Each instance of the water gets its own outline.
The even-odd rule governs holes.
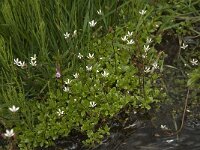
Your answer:
[[[92,150],[189,150],[187,149],[194,150],[200,150],[200,124],[199,122],[195,124],[195,122],[191,123],[191,121],[188,121],[181,132],[178,137],[177,135],[173,136],[162,135],[162,133],[156,133],[160,131],[148,125],[144,124],[144,126],[137,129],[131,129],[126,133],[122,133],[120,132],[116,133],[112,133],[110,137],[104,143],[97,147]],[[157,136],[160,135],[159,137]]]
[[[88,148],[84,148],[79,139],[81,135],[76,135],[73,139],[71,138],[63,140],[58,140],[56,147],[47,149],[50,150],[200,150],[200,119],[195,119],[192,114],[190,118],[189,115],[184,123],[182,131],[177,135],[170,136],[170,130],[164,130],[160,128],[160,125],[156,125],[156,124],[149,120],[138,120],[138,118],[132,122],[128,122],[130,123],[125,125],[113,123],[114,130],[111,130],[110,136],[106,138],[102,141],[102,144],[90,149]],[[166,118],[168,116],[161,116],[166,119],[168,123],[167,127],[170,127],[170,122],[173,124],[171,120]],[[159,118],[158,124],[160,124],[160,120]],[[178,122],[178,127],[180,126]]]

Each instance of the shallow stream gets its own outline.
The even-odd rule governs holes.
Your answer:
[[[144,126],[137,129],[131,129],[130,128],[129,133],[125,134],[121,133],[113,133],[111,134],[111,138],[109,142],[106,142],[94,149],[92,150],[190,150],[200,150],[200,122],[196,121],[188,121],[184,127],[181,133],[177,136],[157,136],[159,135],[156,130],[152,127],[144,123]]]
[[[65,140],[60,146],[58,142],[56,148],[48,149],[49,150],[200,150],[200,120],[190,119],[191,120],[186,120],[183,128],[179,135],[170,136],[163,132],[164,130],[153,127],[151,121],[137,121],[134,123],[127,126],[122,130],[111,132],[110,136],[105,139],[101,145],[99,145],[92,149],[88,149],[81,147],[80,142],[79,144],[74,141],[67,141]]]

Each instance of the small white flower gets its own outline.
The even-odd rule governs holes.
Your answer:
[[[150,68],[151,67],[145,67],[144,71],[145,73],[149,73],[151,71]]]
[[[66,32],[64,35],[65,39],[69,38],[70,37],[70,33]]]
[[[37,66],[37,62],[36,61],[32,61],[29,63],[33,66]]]
[[[59,108],[57,112],[58,116],[60,116],[64,114],[64,113],[65,112],[60,109]]]
[[[157,63],[158,62],[154,62],[152,65],[154,69],[159,69],[159,67]]]
[[[26,65],[24,61],[22,63],[20,60],[19,65],[21,68],[24,68]]]
[[[66,79],[68,80],[63,82],[68,85],[70,84],[72,80],[68,79]]]
[[[20,62],[18,58],[17,58],[15,59],[14,60],[14,64],[18,66],[20,66],[21,60]]]
[[[77,30],[74,30],[72,37],[76,37],[77,35]]]
[[[73,76],[75,76],[73,77],[77,79],[79,76],[78,72],[77,74],[76,72]]]
[[[94,102],[90,102],[90,107],[95,107],[97,104],[93,101]]]
[[[30,65],[34,66],[38,65],[37,64],[36,58],[32,57],[31,56],[31,60]]]
[[[147,44],[150,44],[152,41],[152,39],[148,37],[146,41]]]
[[[8,109],[10,110],[10,111],[14,113],[18,111],[19,109],[19,107],[17,107],[14,105]]]
[[[26,67],[26,63],[23,61],[24,62],[20,61],[19,61],[18,57],[17,59],[14,59],[14,64],[22,68],[22,69]]]
[[[146,54],[142,54],[142,58],[146,58],[148,56]]]
[[[79,60],[80,59],[84,58],[83,57],[83,56],[80,52],[78,55]]]
[[[37,59],[36,55],[35,53],[33,57],[31,57],[31,62],[29,63],[33,66],[36,66],[37,64],[36,57]]]
[[[155,24],[155,27],[158,28],[159,26],[159,24]]]
[[[97,14],[102,15],[102,12],[100,8],[98,11],[97,9]]]
[[[14,133],[13,129],[10,130],[6,129],[6,133],[4,135],[9,138],[13,136],[14,136],[15,133]]]
[[[89,53],[87,57],[89,59],[94,59],[94,53],[92,54]]]
[[[89,71],[93,70],[92,69],[92,66],[88,67],[90,66],[86,66],[86,70]]]
[[[96,22],[93,20],[89,22],[90,27],[94,27],[95,26],[97,22]]]
[[[105,70],[102,74],[103,77],[108,77],[109,73],[108,74]]]
[[[188,109],[186,111],[188,112],[192,112]]]
[[[144,50],[146,54],[150,49],[149,45],[145,46],[147,45],[144,45]]]
[[[183,42],[183,45],[181,47],[182,49],[186,49],[188,46],[189,45],[185,45]]]
[[[129,40],[127,40],[127,44],[130,45],[135,43],[133,39]]]
[[[129,32],[128,30],[127,36],[129,36],[129,37],[133,35],[133,32]]]
[[[198,60],[193,58],[191,61],[190,61],[193,66],[198,65]]]
[[[161,125],[161,129],[165,130],[169,130],[166,125]]]
[[[146,10],[143,10],[139,11],[140,14],[143,15],[146,13]]]
[[[63,90],[65,92],[69,92],[70,91],[69,87],[64,87]]]
[[[123,37],[121,37],[122,41],[127,41],[128,40],[126,35]]]
[[[31,57],[32,62],[33,61],[36,60],[37,56],[36,58],[36,54],[35,53],[33,57]]]

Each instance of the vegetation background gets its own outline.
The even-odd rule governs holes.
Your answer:
[[[125,110],[149,111],[153,105],[157,108],[166,101],[171,104],[176,103],[180,104],[180,109],[172,107],[169,114],[182,112],[186,92],[189,86],[191,93],[190,95],[191,99],[190,104],[192,110],[194,105],[199,106],[199,63],[200,57],[199,53],[200,19],[200,0],[88,0],[58,0],[54,1],[28,0],[0,0],[0,85],[1,89],[0,96],[0,131],[2,134],[1,147],[7,148],[32,149],[38,147],[47,147],[54,144],[55,140],[61,137],[65,137],[74,131],[80,133],[85,145],[89,146],[93,146],[101,141],[105,135],[109,134],[109,126],[108,121],[118,117],[116,115]],[[67,94],[62,88],[67,87],[64,81],[71,80],[76,72],[83,75],[79,80],[72,80],[73,86],[69,87],[74,89],[74,93]],[[87,65],[99,70],[101,74],[108,72],[110,76],[105,80],[94,72],[87,74],[85,68]],[[152,38],[153,42],[149,44],[151,51],[145,60],[142,56],[143,47],[146,43],[146,38]],[[145,74],[145,67],[150,67],[155,60],[160,67],[159,71],[152,72],[152,75]],[[120,39],[129,31],[132,32],[132,36],[135,44],[129,45]],[[15,134],[14,138],[10,139],[3,136],[6,130],[14,128]],[[30,60],[35,54],[37,58],[37,66],[31,66]],[[63,119],[58,117],[57,113],[58,109],[65,111],[66,115]],[[25,64],[22,68],[13,63],[17,58]],[[8,110],[14,105],[20,108],[18,112],[13,113]],[[98,88],[93,91],[89,88],[84,87],[84,83],[93,88],[93,83],[97,84]],[[95,59],[93,61],[86,59],[89,53],[94,55]],[[94,109],[90,109],[90,102],[96,101],[97,105]],[[72,99],[78,99],[80,105],[75,103],[69,104]],[[98,23],[92,28],[89,22],[93,20]],[[106,102],[102,101],[102,97],[111,94]],[[127,95],[123,92],[131,91],[138,94]],[[94,100],[91,95],[102,95]],[[130,84],[130,79],[132,74],[136,75]],[[56,78],[56,73],[61,73],[61,78]],[[121,72],[116,72],[116,68],[123,68]],[[70,38],[65,38],[66,32],[70,34]],[[79,53],[85,57],[79,60]],[[183,43],[189,47],[182,49]],[[103,14],[97,14],[100,9]],[[139,12],[146,11],[143,15]],[[164,92],[158,89],[164,88]],[[101,68],[97,65],[101,63]],[[78,106],[80,111],[76,111]],[[136,59],[132,59],[134,55]],[[101,92],[97,92],[99,88]],[[116,99],[112,98],[116,95]]]

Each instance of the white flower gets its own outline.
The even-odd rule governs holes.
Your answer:
[[[121,37],[122,41],[127,41],[128,40],[126,35],[123,37]]]
[[[70,33],[66,32],[64,35],[65,39],[69,38],[70,37]]]
[[[142,54],[142,58],[146,58],[148,56],[146,54]]]
[[[133,32],[129,32],[129,30],[127,36],[129,36],[129,37],[133,35]]]
[[[127,44],[130,45],[135,43],[133,39],[129,40],[127,40]]]
[[[72,82],[71,81],[70,79],[66,79],[68,80],[63,82],[68,85]]]
[[[76,37],[77,35],[77,30],[74,30],[72,37]]]
[[[188,112],[192,112],[188,109],[186,111]]]
[[[90,102],[90,107],[95,107],[97,104],[93,101],[94,102]]]
[[[37,59],[36,55],[35,53],[33,57],[31,57],[31,62],[29,63],[33,66],[36,66],[37,64],[36,57]]]
[[[159,24],[155,24],[155,27],[158,28],[159,26]]]
[[[22,69],[25,68],[26,65],[24,61],[22,62],[23,61],[19,61],[18,57],[17,59],[14,59],[14,64],[22,68]]]
[[[20,62],[18,58],[17,58],[15,59],[14,60],[14,64],[18,66],[20,66],[21,60]]]
[[[13,136],[14,136],[15,133],[14,133],[13,129],[9,130],[7,129],[5,134],[4,135],[9,138]]]
[[[102,74],[103,77],[108,77],[109,73],[108,74],[105,70]]]
[[[37,66],[37,62],[36,61],[32,61],[31,59],[30,65],[35,66]]]
[[[17,107],[14,105],[8,109],[10,110],[10,111],[14,113],[18,111],[19,109],[19,107]]]
[[[97,9],[97,14],[102,15],[102,12],[100,8],[98,11]]]
[[[87,57],[89,59],[94,59],[94,53],[92,54],[89,53]]]
[[[65,112],[60,109],[59,108],[57,112],[58,116],[60,116],[64,114],[64,113]]]
[[[77,79],[79,76],[78,72],[77,74],[76,72],[73,76],[75,76],[73,77]]]
[[[95,26],[97,22],[96,22],[93,20],[89,22],[90,27],[94,27]]]
[[[161,125],[161,129],[165,130],[169,130],[166,125]]]
[[[181,47],[182,49],[186,49],[188,46],[189,45],[185,45],[183,42],[183,45]]]
[[[147,45],[144,45],[144,50],[146,54],[150,49],[149,45],[145,46]]]
[[[152,39],[148,37],[146,41],[147,44],[150,44],[152,41]]]
[[[139,11],[140,14],[143,15],[146,13],[146,10],[143,10]]]
[[[69,92],[70,91],[69,87],[64,87],[63,91],[65,92]]]
[[[83,57],[83,56],[80,52],[78,55],[79,60],[80,59],[84,58]]]
[[[190,61],[193,66],[198,65],[198,60],[193,58],[191,61]]]
[[[145,73],[149,73],[151,71],[150,68],[151,67],[145,67],[144,71]]]
[[[157,63],[158,62],[154,62],[152,65],[154,69],[159,69],[159,67]]]
[[[92,69],[92,66],[88,67],[90,66],[86,66],[86,70],[89,71],[93,70]]]
[[[31,57],[31,60],[36,60],[37,56],[36,58],[36,54],[35,53],[33,57]]]
[[[22,63],[20,60],[19,65],[21,68],[25,68],[26,65],[24,61]]]

